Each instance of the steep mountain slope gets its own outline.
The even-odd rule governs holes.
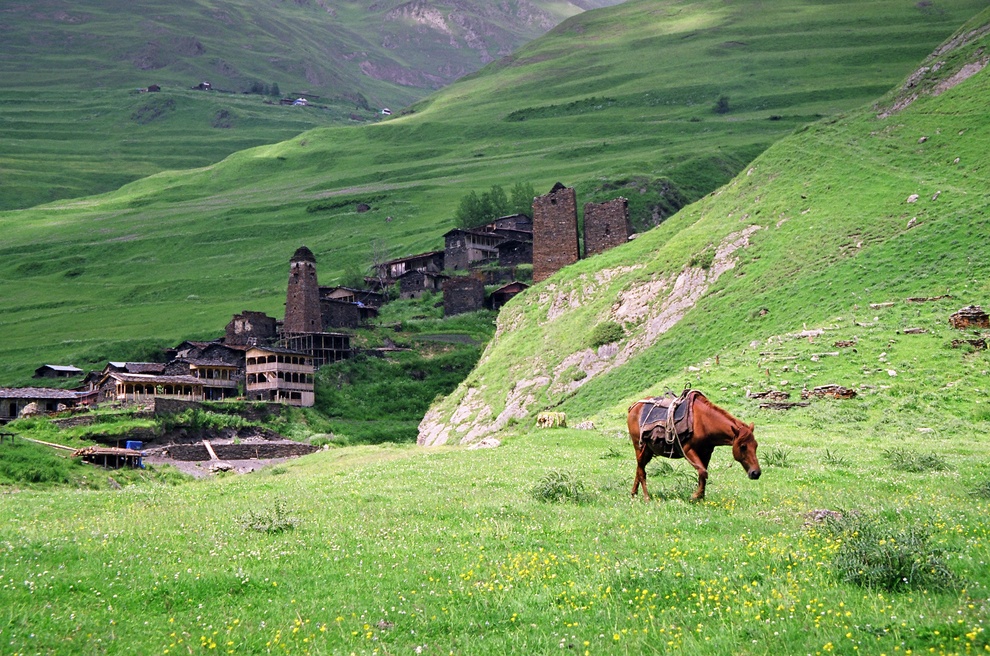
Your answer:
[[[102,192],[162,170],[203,166],[243,148],[280,141],[312,127],[373,119],[382,107],[401,107],[515,49],[585,7],[542,0],[509,3],[453,2],[369,2],[206,0],[169,4],[158,0],[69,2],[65,0],[42,0],[38,2],[6,3],[0,10],[0,128],[0,209],[25,207],[58,199]],[[302,109],[277,106],[278,95],[307,96],[314,106]],[[152,84],[162,87],[162,94],[152,99],[135,92]],[[187,91],[206,80],[218,91],[207,94]],[[615,4],[607,0],[583,5]]]
[[[638,396],[687,385],[726,384],[716,355],[735,365],[734,385],[796,389],[840,381],[815,379],[825,369],[820,358],[846,361],[844,375],[894,397],[903,396],[913,383],[896,375],[938,376],[939,351],[928,348],[921,354],[904,345],[862,345],[875,359],[857,358],[855,348],[840,354],[820,329],[826,327],[855,341],[885,320],[907,329],[916,313],[906,308],[879,318],[889,302],[952,295],[941,307],[989,302],[990,247],[985,238],[990,222],[986,153],[990,147],[990,124],[984,110],[990,91],[987,50],[990,45],[990,10],[968,24],[941,47],[899,88],[877,103],[852,114],[817,123],[772,146],[732,182],[631,243],[568,268],[513,300],[500,315],[498,332],[475,371],[455,393],[433,408],[421,426],[421,444],[473,441],[550,407],[580,419],[592,417],[609,426],[622,426],[626,405]],[[594,349],[587,338],[591,328],[609,320],[623,325],[626,334],[620,341]],[[970,379],[948,381],[938,399],[914,402],[909,408],[950,407],[955,386],[979,385],[979,360]],[[817,355],[793,344],[818,337]],[[940,331],[948,317],[933,325],[925,313],[926,332]],[[886,369],[887,385],[876,381],[877,366]],[[948,349],[948,337],[928,341]],[[784,357],[781,346],[804,357]]]
[[[1,359],[10,382],[24,379],[43,362],[71,362],[81,366],[139,356],[146,348],[187,338],[216,336],[232,314],[250,308],[281,317],[288,257],[303,242],[317,254],[321,282],[329,282],[368,266],[374,240],[395,257],[438,248],[460,198],[469,191],[529,181],[540,192],[558,181],[577,186],[581,202],[627,195],[640,228],[648,226],[723,184],[775,140],[815,118],[863,104],[889,89],[986,1],[961,0],[918,6],[897,1],[822,3],[805,0],[718,2],[638,0],[577,16],[511,58],[444,89],[402,117],[358,128],[314,130],[284,143],[240,152],[216,165],[197,170],[163,173],[131,184],[112,194],[0,214],[0,284]],[[730,96],[730,112],[716,115],[711,108],[721,93]],[[354,211],[359,201],[373,206],[369,213]]]

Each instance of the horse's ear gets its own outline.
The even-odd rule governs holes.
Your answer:
[[[749,426],[750,432],[754,432],[755,430],[755,423],[750,423]]]

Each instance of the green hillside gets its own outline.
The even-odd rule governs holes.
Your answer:
[[[985,162],[990,129],[983,107],[990,94],[990,77],[984,72],[988,14],[983,14],[933,55],[898,89],[870,107],[804,127],[757,158],[733,181],[631,243],[569,267],[516,299],[500,313],[499,330],[476,370],[456,392],[433,410],[421,427],[421,443],[475,440],[551,407],[577,417],[622,426],[628,404],[644,394],[693,385],[706,389],[716,386],[738,406],[745,390],[780,386],[793,393],[827,383],[868,389],[888,415],[896,407],[900,423],[922,426],[932,414],[948,413],[963,422],[987,417],[955,398],[959,389],[985,399],[985,358],[950,349],[951,338],[965,339],[964,333],[947,328],[949,313],[969,304],[990,306],[987,176]],[[624,337],[598,349],[589,340],[592,327],[609,322],[621,324]],[[912,298],[940,298],[937,315],[905,301]],[[859,349],[835,349],[833,341],[861,341]],[[924,337],[899,334],[912,326],[926,329]]]
[[[214,163],[233,152],[261,144],[281,141],[313,127],[369,121],[384,107],[401,107],[517,48],[583,8],[611,4],[608,0],[580,4],[537,1],[494,6],[465,0],[441,7],[430,3],[309,1],[260,3],[238,0],[171,3],[158,0],[78,2],[48,0],[5,5],[0,20],[4,51],[0,57],[0,209],[22,208],[54,200],[103,192],[165,169],[185,169]],[[312,107],[279,107],[278,99],[306,96]],[[191,93],[190,88],[208,80],[216,91]],[[137,94],[150,85],[162,86],[162,94]]]
[[[406,115],[356,129],[318,129],[281,144],[239,152],[213,167],[154,175],[111,194],[0,214],[0,273],[3,340],[0,351],[8,384],[24,381],[43,362],[71,362],[84,368],[187,338],[216,336],[232,314],[249,308],[281,316],[288,256],[303,242],[316,253],[321,281],[330,282],[370,264],[371,244],[377,239],[395,257],[438,248],[463,194],[526,181],[542,192],[558,180],[577,187],[581,202],[627,195],[640,229],[666,218],[674,209],[719,187],[775,140],[812,120],[869,102],[901,79],[933,48],[986,3],[969,0],[917,5],[901,2],[821,3],[798,0],[772,3],[647,2],[643,0],[580,15],[509,59],[439,92]],[[715,114],[712,107],[721,94],[729,97],[729,113]],[[357,202],[371,203],[373,212],[355,213]]]

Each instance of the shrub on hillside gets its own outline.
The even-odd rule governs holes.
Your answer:
[[[575,478],[571,472],[554,469],[550,469],[531,490],[531,494],[536,500],[552,503],[562,503],[566,502],[579,503],[587,502],[590,498],[583,483]]]
[[[592,330],[589,337],[589,343],[592,348],[596,348],[619,341],[625,337],[625,329],[615,321],[605,321],[595,326]]]
[[[947,565],[948,557],[946,550],[932,544],[927,528],[922,523],[912,523],[904,527],[893,526],[881,518],[850,513],[843,515],[829,515],[825,521],[826,531],[840,543],[834,559],[835,570],[844,581],[865,587],[894,591],[917,589],[943,590],[955,587],[960,582]]]
[[[936,452],[922,453],[896,448],[890,448],[883,451],[884,456],[894,469],[907,472],[920,473],[931,471],[944,471],[949,468],[946,460]]]
[[[270,507],[250,510],[238,521],[245,530],[270,534],[277,534],[293,529],[299,524],[299,520],[291,515],[287,509],[286,500],[280,497],[276,499]]]

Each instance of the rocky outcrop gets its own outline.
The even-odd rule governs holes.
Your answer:
[[[631,327],[628,337],[621,342],[578,351],[562,356],[555,365],[537,358],[526,362],[527,377],[515,381],[507,391],[490,388],[483,375],[469,377],[444,404],[432,407],[420,424],[418,444],[428,446],[454,442],[473,443],[505,428],[511,421],[526,419],[547,400],[571,393],[592,380],[624,364],[653,345],[685,316],[724,274],[735,267],[737,251],[747,246],[750,238],[761,227],[752,225],[727,236],[715,247],[712,259],[704,265],[687,265],[677,275],[637,280],[641,266],[628,266],[606,269],[563,283],[549,282],[535,302],[544,311],[539,323],[544,326],[563,320],[570,312],[580,312],[585,303],[617,282],[627,279],[611,309],[610,319]],[[508,313],[501,317],[493,344],[520,327],[523,315]],[[500,411],[493,407],[491,398],[504,398]],[[491,354],[491,344],[478,366],[483,368]]]

